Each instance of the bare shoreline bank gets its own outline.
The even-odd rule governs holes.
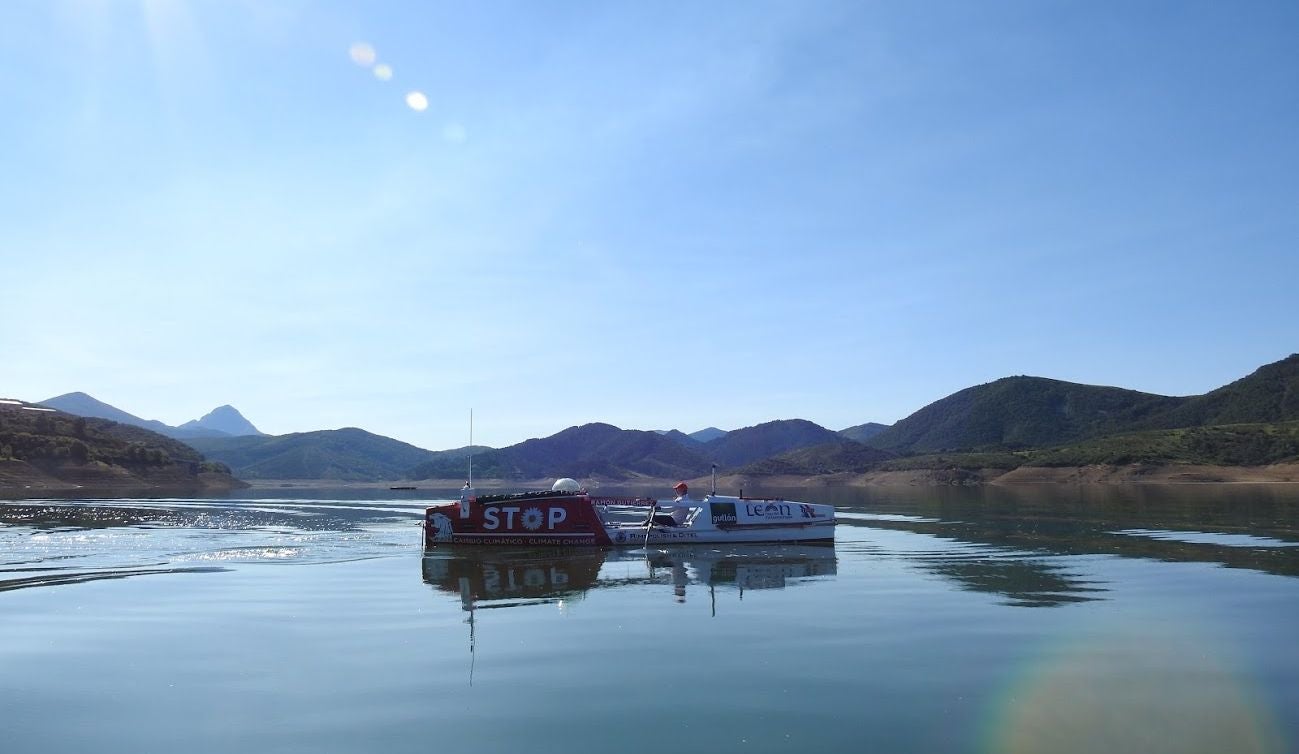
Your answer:
[[[195,472],[180,464],[135,473],[127,469],[102,463],[68,464],[56,469],[43,469],[22,461],[4,458],[0,463],[0,498],[51,496],[65,496],[78,494],[119,493],[198,495],[245,488],[249,485],[227,474],[212,472]]]
[[[1257,467],[1154,465],[1065,467],[1021,467],[1014,469],[925,469],[803,476],[795,475],[767,476],[730,474],[718,477],[718,488],[730,492],[767,489],[857,487],[1131,485],[1278,485],[1299,484],[1299,462]],[[102,479],[74,481],[59,480],[46,475],[30,478],[14,473],[0,475],[0,498],[98,494],[195,495],[236,492],[242,488],[253,490],[387,490],[397,494],[410,491],[444,492],[451,496],[465,483],[463,479],[352,481],[320,479],[267,479],[235,480],[229,477],[200,475],[201,479],[178,480]],[[597,495],[601,489],[628,490],[657,497],[670,497],[675,479],[638,478],[629,480],[589,478],[578,480]],[[474,480],[478,491],[505,492],[549,488],[555,479],[516,480],[491,478]],[[709,489],[710,478],[686,479],[697,494]]]
[[[788,475],[779,476],[727,475],[718,477],[718,485],[728,490],[791,487],[923,486],[980,485],[1269,484],[1299,484],[1299,462],[1261,467],[1192,466],[1188,465],[1151,466],[1145,465],[1068,467],[1020,467],[1016,469],[926,469],[808,476]],[[255,479],[247,481],[253,489],[319,489],[323,488],[456,491],[465,483],[462,479],[397,480],[354,482],[331,480],[285,480]],[[603,488],[659,491],[668,496],[676,479],[639,478],[628,480],[587,478],[578,480],[594,493]],[[474,480],[477,490],[505,491],[549,488],[555,479],[518,480],[489,478]],[[708,490],[710,483],[708,477],[685,480],[697,491]]]

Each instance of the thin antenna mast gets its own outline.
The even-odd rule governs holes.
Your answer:
[[[475,498],[472,480],[473,440],[473,411],[471,407],[469,417],[469,442],[468,465],[468,478],[464,487],[461,491],[460,509],[459,511],[461,520],[469,519],[471,512],[470,507]]]

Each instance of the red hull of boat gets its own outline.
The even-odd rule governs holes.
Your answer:
[[[451,544],[468,544],[514,546],[580,546],[607,545],[611,543],[589,497],[584,494],[560,494],[556,495],[483,497],[470,503],[455,503],[427,508],[425,522],[425,547]],[[461,516],[465,509],[469,515]]]

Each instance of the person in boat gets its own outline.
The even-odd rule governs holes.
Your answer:
[[[672,503],[655,508],[651,521],[656,525],[677,527],[684,526],[688,518],[691,508],[696,502],[689,497],[688,487],[684,481],[680,481],[673,487],[677,496]],[[668,511],[664,513],[656,512],[660,510]]]
[[[673,487],[677,495],[674,501],[674,506],[671,514],[676,526],[681,526],[685,524],[691,509],[696,502],[689,497],[688,485],[684,481],[680,481]]]

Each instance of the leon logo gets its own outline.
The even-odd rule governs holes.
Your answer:
[[[777,519],[787,519],[792,517],[792,510],[789,504],[785,503],[769,502],[758,502],[745,504],[745,512],[747,516],[764,518],[768,520]]]

